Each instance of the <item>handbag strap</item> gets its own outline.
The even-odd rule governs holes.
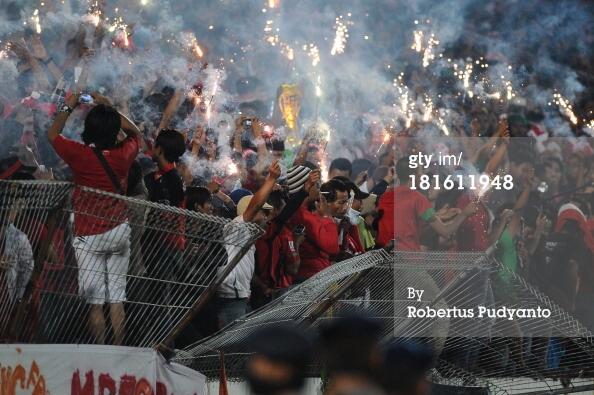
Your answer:
[[[102,153],[101,150],[96,147],[92,147],[92,149],[111,181],[117,192],[121,195],[125,194],[123,189],[116,175],[112,169],[109,165],[106,159]]]

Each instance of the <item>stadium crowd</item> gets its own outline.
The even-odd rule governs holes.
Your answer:
[[[533,104],[506,104],[505,111],[499,102],[461,101],[457,110],[461,117],[448,136],[427,139],[423,122],[414,121],[407,127],[379,128],[361,124],[357,141],[341,141],[341,148],[331,155],[319,123],[299,133],[295,145],[276,131],[286,125],[283,120],[270,117],[261,102],[246,100],[227,110],[233,120],[226,141],[205,123],[187,129],[184,122],[194,112],[193,100],[161,81],[132,97],[118,96],[117,90],[90,93],[84,81],[87,62],[92,62],[92,50],[85,41],[74,38],[66,43],[59,57],[47,49],[40,35],[30,34],[13,40],[12,51],[19,61],[19,101],[0,100],[0,180],[70,181],[83,186],[260,226],[263,233],[218,288],[206,328],[186,342],[212,334],[252,310],[262,306],[335,263],[394,242],[395,250],[424,251],[485,251],[495,245],[494,256],[509,270],[521,275],[588,327],[594,330],[594,164],[592,139],[576,135],[556,137],[555,130],[546,130],[541,123],[544,111]],[[125,222],[115,226],[99,218],[75,217],[73,246],[80,272],[88,271],[89,260],[104,259],[110,277],[80,277],[75,287],[89,305],[88,329],[99,344],[106,341],[106,321],[112,322],[114,344],[125,344],[126,275],[131,259],[131,226]],[[19,229],[13,224],[18,211],[2,207],[0,230],[0,302],[0,316],[7,316],[26,290],[42,240],[27,236],[31,229]],[[468,187],[412,189],[412,177],[467,174],[512,175],[514,188],[479,192]],[[463,163],[447,168],[410,168],[410,155],[435,151],[439,148],[462,153]],[[181,237],[160,240],[166,247],[143,265],[154,274],[178,264],[185,245]],[[508,272],[502,272],[491,279],[495,299],[502,304],[511,297]],[[64,239],[57,236],[51,249],[59,262]],[[238,79],[237,96],[250,97],[244,79]],[[410,67],[410,81],[422,79],[423,68]],[[474,51],[470,42],[461,42],[456,52]],[[593,70],[575,55],[575,68]],[[214,169],[223,160],[227,161],[223,177]],[[559,365],[541,354],[539,364]],[[151,107],[149,119],[136,110]],[[200,95],[202,87],[196,83],[191,92]],[[114,207],[106,207],[101,216],[106,218]],[[586,83],[592,96],[591,71]],[[229,257],[237,246],[226,245]],[[585,97],[582,108],[592,106]],[[513,362],[523,365],[521,354]],[[68,121],[71,130],[63,132]]]

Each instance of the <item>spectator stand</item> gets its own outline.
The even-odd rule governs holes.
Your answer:
[[[9,343],[97,343],[86,329],[89,298],[79,292],[80,282],[113,280],[125,283],[124,319],[125,345],[139,347],[161,347],[162,351],[167,350],[196,313],[215,292],[218,286],[262,232],[259,227],[163,205],[86,188],[78,188],[69,183],[37,181],[0,181],[0,216],[3,226],[13,224],[26,238],[31,247],[34,259],[16,254],[3,256],[4,266],[13,267],[23,281],[7,281],[10,270],[0,271],[0,307],[0,338]],[[73,217],[76,222],[91,217],[94,223],[112,227],[126,222],[130,227],[129,237],[131,256],[126,270],[119,270],[96,260],[73,248],[74,232]],[[179,249],[176,261],[162,262],[162,250],[181,243],[185,246]],[[113,328],[108,318],[106,325],[106,343],[113,343]],[[235,245],[236,256],[228,257],[225,245]],[[29,264],[33,266],[28,274],[24,267]],[[77,263],[86,260],[84,269]]]
[[[571,315],[518,275],[509,270],[487,253],[412,252],[375,250],[334,265],[294,288],[280,298],[228,326],[213,336],[175,353],[173,360],[198,370],[211,379],[216,379],[220,372],[220,353],[224,354],[227,377],[241,377],[246,359],[251,353],[245,340],[258,328],[276,323],[291,322],[310,329],[339,314],[358,311],[383,322],[385,343],[411,337],[427,339],[439,357],[432,375],[432,381],[440,385],[442,390],[457,388],[459,394],[472,386],[479,394],[481,388],[497,394],[524,393],[569,393],[592,388],[592,372],[584,372],[580,366],[588,366],[594,357],[594,348],[591,342],[592,334]],[[517,334],[494,320],[476,320],[457,318],[446,320],[424,319],[408,319],[406,309],[409,305],[441,308],[483,305],[487,307],[530,308],[539,306],[552,310],[549,319],[521,319]],[[556,365],[547,364],[543,358],[554,359],[556,351],[551,348],[551,340],[563,339],[565,349],[573,350]],[[492,288],[500,285],[490,280],[503,273],[508,280],[505,293],[515,297],[501,300]],[[412,283],[425,290],[422,302],[411,301],[403,294]],[[521,365],[515,361],[511,351],[515,342],[524,344],[522,354],[527,363]],[[314,378],[321,370],[318,361],[312,364],[310,372]]]

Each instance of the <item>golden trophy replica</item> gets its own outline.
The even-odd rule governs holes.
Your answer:
[[[287,131],[287,136],[286,140],[291,146],[296,144],[298,135],[297,126],[298,118],[301,108],[301,101],[302,95],[300,90],[296,84],[282,84],[279,89],[278,102],[279,108],[288,130]]]

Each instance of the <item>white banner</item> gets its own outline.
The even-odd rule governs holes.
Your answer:
[[[205,376],[184,366],[174,363],[168,364],[154,349],[89,345],[0,345],[0,395],[157,395],[204,395],[205,387]]]

